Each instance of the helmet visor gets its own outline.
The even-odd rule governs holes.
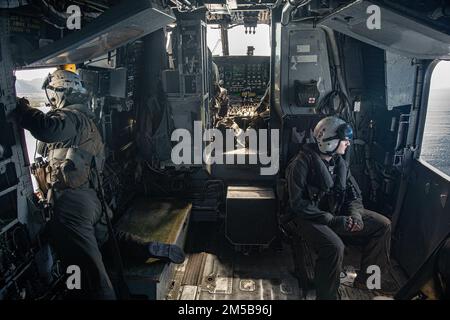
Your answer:
[[[347,123],[343,123],[345,124],[340,125],[337,130],[337,135],[340,140],[352,140],[353,138],[353,130],[351,126]]]
[[[325,142],[337,139],[342,140],[352,140],[353,138],[353,131],[352,127],[348,124],[347,123],[343,123],[338,127],[336,131],[336,135],[329,137],[323,140]]]

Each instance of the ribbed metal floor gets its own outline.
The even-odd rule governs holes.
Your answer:
[[[207,253],[198,253],[190,255],[183,265],[176,269],[173,286],[167,299],[218,300],[296,300],[301,298],[296,279],[292,274],[293,267],[290,256],[284,252],[274,252],[268,249],[269,251],[247,256],[239,252],[229,259],[220,260],[217,256]],[[177,279],[181,279],[181,283],[176,283]]]
[[[298,285],[298,281],[294,274],[294,265],[291,247],[285,243],[279,243],[269,248],[255,252],[237,252],[220,235],[220,231],[206,226],[191,230],[191,245],[187,249],[189,253],[185,262],[176,268],[171,287],[167,299],[173,300],[286,300],[315,299],[315,291],[310,289],[305,296]],[[342,300],[370,300],[376,297],[375,293],[369,290],[362,290],[351,287],[358,268],[356,265],[360,255],[354,250],[346,250],[343,270],[339,292]],[[312,274],[314,256],[306,258],[308,273]],[[394,277],[400,285],[398,275],[393,274]]]

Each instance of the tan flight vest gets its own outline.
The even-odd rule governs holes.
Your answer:
[[[69,188],[76,188],[88,186],[92,168],[95,165],[98,172],[102,172],[104,161],[104,145],[100,134],[94,122],[87,115],[80,111],[68,108],[64,111],[74,113],[81,123],[77,136],[73,138],[72,145],[66,148],[55,148],[56,144],[48,144],[48,158],[49,164],[47,168],[46,180],[49,185],[57,190],[61,190]]]

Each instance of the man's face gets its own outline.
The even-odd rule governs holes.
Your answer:
[[[343,155],[345,154],[346,150],[350,144],[350,140],[341,140],[338,147],[336,151],[336,154]]]

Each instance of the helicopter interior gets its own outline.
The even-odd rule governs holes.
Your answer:
[[[351,124],[355,136],[345,158],[362,190],[365,206],[392,219],[392,274],[400,290],[400,298],[440,299],[445,284],[420,272],[450,234],[450,208],[446,205],[450,181],[450,169],[443,164],[449,141],[442,141],[431,151],[431,140],[450,120],[450,115],[432,109],[433,84],[450,79],[450,6],[446,1],[334,0],[136,0],[132,3],[118,0],[26,0],[0,2],[0,299],[62,299],[65,294],[64,272],[49,244],[45,230],[47,218],[36,193],[29,167],[38,163],[31,150],[36,142],[9,117],[16,106],[16,97],[27,96],[33,106],[46,108],[39,83],[32,89],[30,76],[22,79],[22,73],[42,71],[43,75],[56,68],[77,71],[91,95],[89,103],[106,146],[106,161],[103,177],[104,200],[114,213],[113,226],[146,239],[179,244],[188,255],[184,264],[176,265],[151,259],[142,264],[123,255],[120,264],[114,250],[105,249],[105,262],[114,284],[124,277],[133,299],[234,299],[279,300],[313,299],[314,253],[286,220],[289,205],[284,175],[286,166],[303,144],[313,142],[312,129],[326,115],[338,115]],[[359,268],[357,247],[347,247],[339,292],[343,300],[373,299],[375,293],[351,287]],[[174,161],[174,146],[181,142],[173,132],[187,133],[190,137],[183,150],[182,161]],[[431,118],[441,121],[434,131],[426,128]],[[442,96],[450,98],[450,87],[440,86]],[[440,161],[429,158],[436,152],[445,152]],[[217,146],[216,141],[231,136],[231,140]],[[448,99],[440,97],[443,107],[448,107]],[[210,129],[214,139],[201,133]],[[264,33],[258,42],[250,41]]]

